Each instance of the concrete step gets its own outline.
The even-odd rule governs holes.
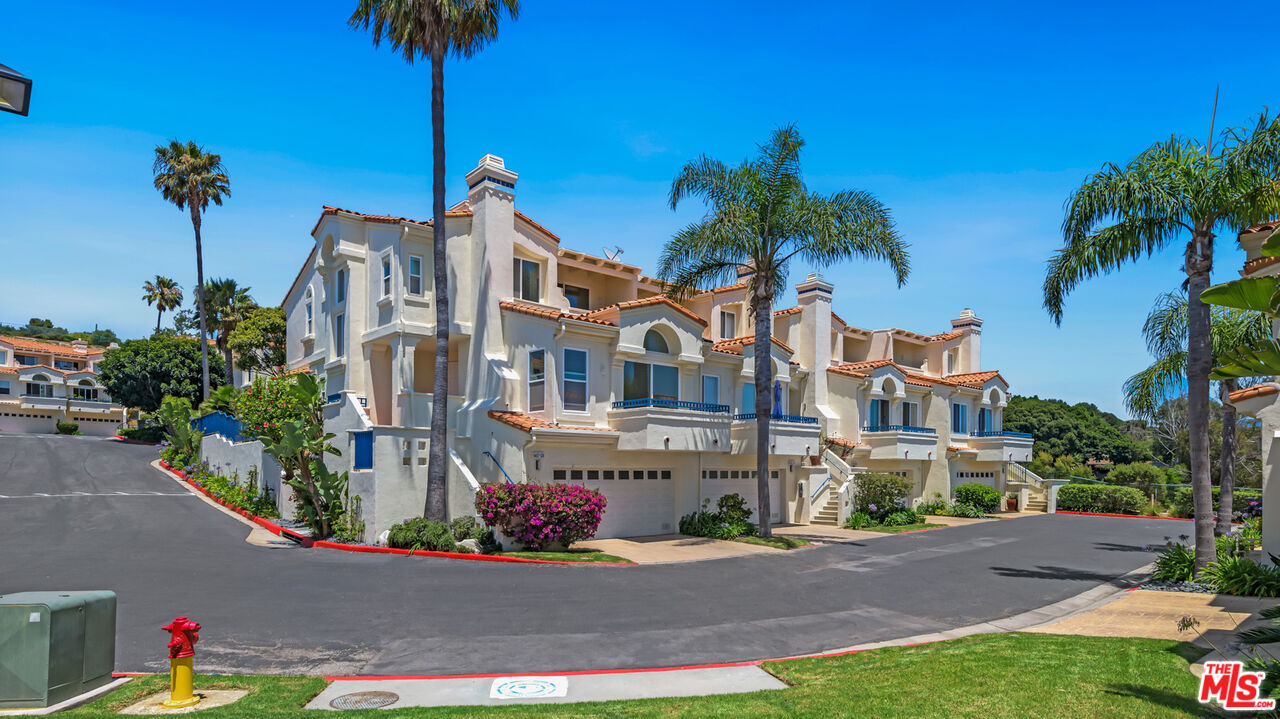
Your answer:
[[[811,524],[820,525],[833,526],[837,526],[838,523],[836,518],[825,519],[820,517],[816,517],[811,519]]]

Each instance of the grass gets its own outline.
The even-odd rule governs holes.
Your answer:
[[[562,704],[402,709],[343,712],[344,719],[391,719],[398,717],[504,718],[509,717],[639,717],[674,718],[782,716],[793,717],[952,717],[989,719],[1036,717],[1125,717],[1129,718],[1198,717],[1207,713],[1196,701],[1197,680],[1187,668],[1204,651],[1186,643],[1168,640],[1020,634],[974,636],[935,644],[881,649],[836,657],[769,662],[761,666],[792,686],[787,690],[704,697]],[[199,712],[201,719],[270,719],[280,717],[314,717],[314,713],[300,708],[326,686],[319,677],[197,676],[196,689],[248,689],[251,694],[233,705]],[[119,710],[167,687],[167,676],[152,675],[129,684],[92,704],[60,715],[68,719],[111,718]]]
[[[532,551],[501,552],[494,555],[496,556],[517,557],[550,561],[558,561],[588,563],[599,563],[608,562],[633,564],[631,560],[602,552],[598,550],[585,548],[578,549],[570,548],[566,551],[561,552],[543,551],[538,552]]]
[[[767,546],[784,550],[788,550],[810,545],[809,541],[798,537],[782,536],[773,536],[766,538],[755,536],[742,536],[731,540],[734,541],[757,545]]]
[[[900,533],[928,529],[939,528],[949,526],[945,524],[924,522],[898,526],[873,525],[860,528],[861,530],[885,533]]]

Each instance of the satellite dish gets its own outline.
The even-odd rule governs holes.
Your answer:
[[[623,250],[620,246],[616,246],[612,252],[608,249],[604,247],[603,251],[607,259],[611,261],[617,261],[617,258],[623,254]]]

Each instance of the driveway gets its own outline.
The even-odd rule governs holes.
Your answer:
[[[121,672],[166,670],[165,635],[158,629],[176,615],[189,615],[204,625],[196,661],[202,671],[328,674],[442,674],[561,671],[686,665],[795,655],[957,627],[1013,615],[1076,595],[1147,563],[1155,557],[1142,547],[1190,530],[1189,524],[1169,521],[1044,515],[787,552],[768,552],[693,563],[626,566],[523,565],[252,546],[244,541],[250,529],[195,497],[149,464],[155,448],[92,438],[0,435],[0,591],[110,589],[119,593],[117,668]]]

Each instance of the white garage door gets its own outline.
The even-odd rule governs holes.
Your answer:
[[[57,419],[52,415],[25,415],[17,413],[0,412],[0,433],[55,433]]]
[[[595,536],[601,538],[644,536],[675,533],[676,529],[674,515],[674,481],[671,469],[553,469],[553,479],[583,486],[600,491],[608,499],[603,519]]]
[[[997,488],[997,473],[993,471],[957,471],[956,478],[953,488],[962,484],[975,483],[983,484],[993,488]]]
[[[711,469],[703,470],[702,491],[703,498],[709,500],[708,510],[715,511],[720,497],[734,492],[744,498],[746,505],[754,514],[758,506],[758,492],[755,472],[750,470],[735,470]],[[781,523],[783,500],[780,483],[780,470],[771,470],[769,487],[770,501],[770,523]]]

